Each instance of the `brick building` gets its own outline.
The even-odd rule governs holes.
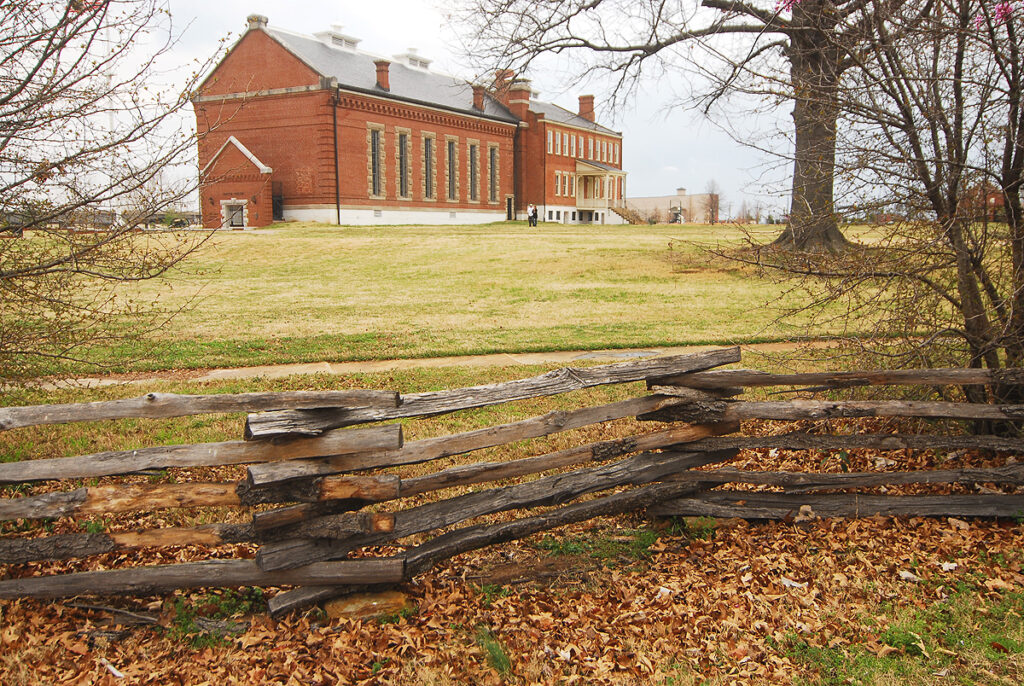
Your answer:
[[[343,224],[472,224],[524,217],[528,203],[537,205],[542,219],[567,223],[623,223],[613,209],[623,202],[625,175],[621,168],[622,135],[594,122],[593,96],[581,96],[577,114],[534,98],[529,82],[500,71],[490,83],[474,84],[430,70],[430,61],[412,51],[388,61],[358,50],[359,39],[341,33],[340,27],[310,36],[270,27],[265,16],[249,16],[248,29],[201,86],[193,102],[197,119],[203,224],[212,227],[260,227],[287,218]]]

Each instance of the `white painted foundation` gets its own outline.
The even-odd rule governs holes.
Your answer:
[[[621,225],[627,223],[623,218],[610,209],[580,209],[574,206],[552,206],[538,206],[538,220],[542,222],[550,222],[566,224],[605,225]],[[599,213],[601,217],[587,222],[582,221],[582,212],[590,212]],[[572,219],[574,211],[576,219]]]
[[[406,225],[411,224],[434,225],[463,225],[482,224],[503,221],[507,218],[504,209],[496,210],[437,210],[433,211],[396,209],[348,208],[342,207],[340,215],[342,225]],[[292,220],[336,224],[338,216],[337,209],[331,205],[317,208],[290,208],[286,205],[283,209],[285,220]]]

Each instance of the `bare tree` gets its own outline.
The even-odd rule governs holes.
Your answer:
[[[851,64],[849,47],[858,45],[870,26],[886,19],[899,0],[807,0],[779,3],[736,0],[706,0],[672,3],[650,0],[461,0],[460,21],[473,38],[468,49],[478,63],[523,71],[541,54],[571,55],[577,59],[583,73],[602,73],[614,77],[617,97],[627,94],[644,71],[679,73],[692,68],[713,79],[713,85],[698,102],[705,108],[732,92],[755,93],[772,101],[787,99],[793,103],[794,137],[791,222],[776,244],[797,250],[838,251],[848,246],[838,227],[833,187],[838,88],[843,73]],[[791,14],[779,10],[780,4],[791,8]]]
[[[705,190],[706,197],[705,204],[705,210],[706,222],[713,225],[719,221],[719,217],[721,204],[721,189],[717,182],[713,179],[708,181]]]
[[[762,202],[758,200],[753,202],[751,213],[751,218],[755,224],[760,224],[765,210]]]
[[[11,237],[0,241],[0,379],[37,372],[55,359],[80,360],[85,345],[135,337],[158,323],[160,315],[150,303],[138,303],[125,290],[134,282],[160,276],[194,250],[209,235],[201,232],[138,231],[154,217],[191,199],[196,186],[195,140],[180,116],[205,65],[198,65],[174,87],[160,87],[166,66],[162,61],[176,41],[167,9],[161,0],[73,0],[53,3],[40,0],[11,0],[0,4],[0,235]]]
[[[1024,180],[1024,60],[1021,13],[1006,13],[978,0],[914,0],[899,9],[911,18],[900,35],[879,22],[850,58],[853,63],[838,97],[843,116],[838,150],[839,178],[861,190],[862,205],[891,220],[877,227],[872,245],[831,261],[770,262],[772,268],[805,276],[807,287],[821,303],[844,301],[843,318],[870,323],[872,331],[896,337],[873,347],[875,351],[910,363],[957,364],[995,369],[1024,366],[1024,223],[1020,195]],[[1007,381],[988,388],[968,387],[963,390],[972,400],[1021,403],[1024,389]],[[991,221],[977,210],[977,188],[994,188],[1005,209],[1005,222]]]
[[[744,198],[741,202],[737,216],[735,218],[739,223],[746,224],[750,223],[752,219],[752,212],[747,200]]]

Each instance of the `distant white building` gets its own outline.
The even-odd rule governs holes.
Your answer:
[[[624,201],[627,208],[636,212],[645,220],[661,223],[700,223],[713,224],[719,222],[719,194],[687,194],[685,188],[677,188],[675,195],[648,197],[629,197]]]

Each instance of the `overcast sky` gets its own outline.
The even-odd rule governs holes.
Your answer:
[[[598,122],[624,133],[623,158],[629,196],[667,195],[684,186],[690,193],[704,192],[712,180],[721,188],[723,214],[736,212],[743,197],[770,207],[781,207],[781,201],[771,195],[778,188],[765,183],[767,157],[737,143],[711,123],[694,114],[670,106],[669,94],[681,89],[671,76],[645,80],[639,93],[614,113],[603,106],[605,84],[594,82],[584,85],[585,91],[597,96]],[[255,13],[266,15],[273,26],[309,34],[329,28],[331,24],[343,24],[345,33],[361,39],[360,49],[387,57],[413,48],[434,61],[431,68],[471,79],[474,70],[460,58],[459,45],[444,16],[432,0],[388,0],[354,1],[298,0],[286,3],[263,0],[169,0],[176,29],[184,31],[178,51],[184,58],[205,58],[216,49],[218,39],[230,34],[234,42],[245,30],[247,15]],[[562,75],[536,72],[528,74],[541,98],[576,112],[580,90],[569,85]],[[768,175],[778,186],[780,173],[771,171]]]

